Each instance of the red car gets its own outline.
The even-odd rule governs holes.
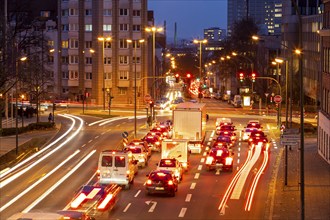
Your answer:
[[[219,136],[226,136],[230,137],[231,141],[234,143],[237,139],[236,133],[232,131],[220,131]]]
[[[268,149],[270,146],[270,144],[267,138],[268,137],[264,137],[258,136],[254,138],[253,139],[250,144],[250,146],[257,146],[261,144],[263,150],[264,149],[267,147]]]
[[[145,140],[148,144],[149,148],[153,151],[159,151],[160,153],[161,147],[161,140],[159,136],[155,134],[156,135],[149,134],[147,135],[142,139]]]
[[[208,170],[216,169],[218,167],[222,170],[227,170],[231,172],[233,171],[233,158],[232,154],[228,149],[224,147],[219,147],[221,148],[211,148],[209,152],[205,162],[206,168]]]
[[[217,127],[216,132],[217,135],[219,135],[221,131],[229,131],[233,132],[237,129],[234,128],[236,127],[230,124],[225,124],[227,125],[224,125]]]
[[[248,140],[248,144],[251,145],[251,144],[255,138],[260,137],[267,137],[267,135],[265,135],[263,131],[259,130],[256,130],[252,131],[250,135]]]
[[[234,144],[229,136],[219,136],[214,140],[216,141],[213,146],[217,143],[223,143],[225,144],[230,148],[234,146]]]

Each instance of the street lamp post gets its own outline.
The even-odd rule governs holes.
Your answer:
[[[153,99],[156,99],[156,95],[155,82],[156,78],[155,67],[155,56],[156,56],[155,52],[156,36],[156,32],[160,32],[164,30],[163,29],[162,27],[157,27],[153,26],[151,27],[147,27],[145,30],[152,33],[152,63],[153,81],[153,88],[152,86],[153,94]]]
[[[103,102],[103,110],[105,110],[105,72],[104,67],[105,69],[104,65],[105,67],[104,52],[105,42],[107,42],[111,41],[111,37],[97,37],[98,41],[102,42],[102,56],[103,68],[103,72],[102,76],[103,78],[102,82]]]
[[[199,75],[201,81],[202,78],[202,44],[206,44],[207,42],[207,40],[206,39],[200,40],[195,39],[193,42],[193,43],[198,44],[199,44]]]
[[[133,43],[134,50],[133,55],[134,59],[131,60],[134,60],[134,138],[136,138],[137,134],[137,73],[136,69],[137,59],[136,54],[137,44],[139,43],[143,43],[144,41],[144,39],[136,40],[129,40],[128,38],[127,42],[129,43]]]
[[[22,109],[21,113],[22,125],[22,129],[24,126],[24,114],[23,105],[24,97],[25,97],[23,93],[21,96],[21,111]]]

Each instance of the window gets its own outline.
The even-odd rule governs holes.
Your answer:
[[[70,23],[69,26],[69,30],[72,31],[78,31],[79,29],[79,27],[77,23]]]
[[[85,12],[86,17],[87,16],[91,16],[92,14],[92,9],[86,9]]]
[[[69,71],[69,79],[77,80],[78,78],[78,71],[74,70],[70,70],[72,71]]]
[[[110,49],[111,47],[111,42],[109,41],[104,41],[104,48]]]
[[[104,24],[103,27],[103,31],[111,31],[112,27],[111,24]]]
[[[62,56],[62,64],[68,64],[69,62],[69,57],[67,56]]]
[[[65,17],[69,15],[69,10],[67,9],[63,9],[61,12],[62,16]]]
[[[68,71],[62,71],[62,78],[64,79],[68,79],[69,78],[69,74]]]
[[[111,64],[111,57],[104,57],[104,64]]]
[[[67,40],[63,40],[62,43],[62,48],[68,48],[68,41]]]
[[[71,16],[77,16],[78,14],[78,9],[71,9],[73,8],[69,9],[70,15]]]
[[[111,16],[112,14],[112,13],[111,9],[104,9],[103,11],[103,15],[106,16]]]
[[[88,80],[92,80],[92,72],[85,72],[85,79]]]
[[[77,49],[78,47],[78,40],[73,38],[71,39],[70,40],[70,48],[73,49]]]
[[[129,61],[128,56],[119,56],[119,63],[122,64],[128,64],[129,63],[128,59]]]
[[[118,90],[119,95],[126,95],[127,93],[127,88],[121,87],[119,87],[119,92]]]
[[[54,63],[54,56],[49,55],[47,60],[49,64],[50,63]]]
[[[141,72],[137,71],[136,74],[137,77],[136,78],[139,79],[141,78]],[[132,79],[134,79],[135,77],[135,70],[132,74]],[[133,86],[134,88],[134,83]]]
[[[120,31],[128,31],[129,28],[127,27],[129,27],[128,24],[120,24],[119,27]]]
[[[127,71],[119,71],[119,79],[122,80],[128,80],[129,76],[129,72]]]
[[[112,80],[112,72],[105,72],[104,74],[104,78],[107,80]]]
[[[70,58],[70,64],[77,64],[78,62],[78,56],[76,55],[71,55]]]
[[[127,159],[125,157],[121,156],[115,156],[115,167],[125,167],[126,165],[125,160]]]
[[[136,63],[139,64],[140,64],[140,57],[133,57],[133,61],[132,61],[134,64],[136,59]]]
[[[53,40],[49,40],[47,43],[47,45],[53,47],[54,45],[54,41]]]
[[[85,57],[85,64],[92,64],[92,57]]]
[[[119,11],[119,15],[122,16],[128,16],[128,9],[124,8],[120,8]]]
[[[92,24],[86,24],[85,27],[85,31],[92,31]]]
[[[85,41],[85,48],[92,48],[92,41]]]
[[[120,39],[119,46],[119,48],[123,49],[127,49],[128,47],[128,43],[126,39]]]
[[[113,157],[111,156],[102,156],[102,160],[101,165],[103,167],[112,167],[112,163]]]
[[[51,12],[49,11],[41,11],[40,14],[41,17],[49,18],[51,14]]]
[[[69,31],[69,25],[67,24],[63,24],[62,27],[62,31],[65,31],[63,32],[68,31]]]
[[[141,31],[141,25],[133,25],[132,27],[133,31]]]
[[[133,17],[140,17],[141,15],[141,11],[139,10],[133,10]]]

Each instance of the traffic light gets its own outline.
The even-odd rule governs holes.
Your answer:
[[[150,108],[153,108],[154,107],[154,103],[153,100],[150,100],[149,103]]]
[[[178,74],[179,73],[175,74],[176,83],[179,83],[179,79],[180,75]]]
[[[251,76],[252,82],[255,82],[256,77],[256,73],[252,73]]]
[[[244,78],[244,73],[242,72],[240,72],[239,75],[240,82],[243,82]]]
[[[186,76],[189,80],[191,78],[191,74],[189,73],[188,72]]]

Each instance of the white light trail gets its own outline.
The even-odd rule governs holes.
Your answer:
[[[25,209],[21,212],[26,213],[28,212],[33,208],[47,196],[61,184],[68,178],[79,168],[97,151],[95,150],[93,150],[72,169],[64,176],[55,184],[38,198],[38,199],[31,204]]]

